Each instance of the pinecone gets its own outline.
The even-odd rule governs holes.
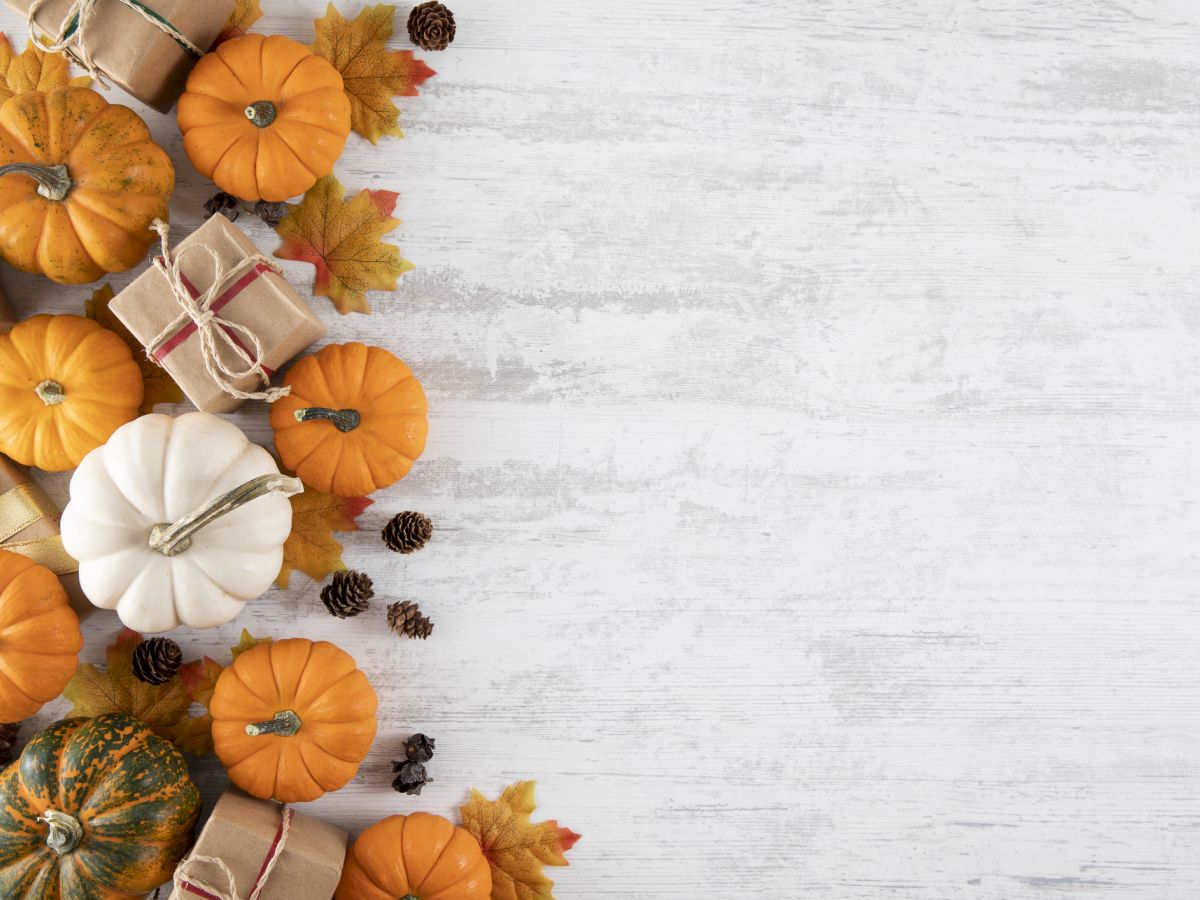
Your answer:
[[[434,623],[420,612],[418,604],[411,601],[400,601],[389,605],[387,614],[389,628],[398,634],[412,638],[427,639],[432,632]]]
[[[142,642],[134,650],[132,661],[132,672],[138,680],[151,685],[161,685],[171,680],[180,669],[182,660],[182,651],[178,644],[169,638],[157,637]]]
[[[391,550],[404,554],[410,554],[424,547],[431,538],[433,527],[431,519],[422,513],[413,511],[406,511],[397,514],[388,522],[382,532],[383,541]]]
[[[441,3],[431,0],[414,7],[410,13],[407,24],[410,40],[425,51],[442,51],[453,41],[456,31],[454,16],[450,9]]]
[[[355,571],[342,571],[335,574],[331,583],[322,589],[321,598],[329,613],[342,619],[358,615],[368,609],[370,600],[374,595],[372,579],[364,573]]]
[[[255,203],[254,212],[260,219],[272,228],[276,227],[282,219],[290,213],[290,205],[285,202],[271,202],[260,200]]]
[[[408,738],[405,744],[405,755],[409,761],[419,763],[428,762],[434,754],[435,739],[428,737],[420,732]]]
[[[9,724],[0,724],[0,766],[8,766],[17,756],[16,745],[19,730],[21,722]]]
[[[239,198],[225,192],[219,192],[203,203],[207,214],[206,219],[218,213],[225,215],[231,222],[236,221],[240,214]]]
[[[393,762],[393,772],[397,773],[392,783],[393,788],[399,792],[411,795],[420,795],[424,785],[433,781],[427,774],[425,767],[421,763],[405,760]]]

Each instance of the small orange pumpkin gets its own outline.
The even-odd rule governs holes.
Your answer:
[[[177,113],[186,153],[198,170],[224,191],[246,200],[282,201],[306,191],[320,178],[330,173],[343,150],[351,126],[351,106],[340,74],[331,64],[305,46],[283,36],[251,33],[225,42],[201,58],[190,74]]]
[[[78,466],[85,455],[102,444],[120,426],[136,418],[145,392],[140,370],[128,346],[117,335],[88,318],[70,315],[37,315],[18,324],[8,334],[0,335],[0,451],[21,464],[35,466],[48,471],[63,471]]]
[[[153,141],[145,122],[127,107],[107,103],[97,92],[81,87],[65,87],[46,94],[31,92],[11,96],[0,108],[0,256],[16,268],[30,272],[40,272],[56,282],[74,284],[92,282],[107,272],[122,272],[141,262],[156,235],[149,228],[154,219],[166,219],[175,181],[174,167],[165,151]]]
[[[347,854],[342,876],[334,900],[487,900],[492,896],[491,868],[476,839],[468,832],[440,816],[419,812],[407,816],[393,815],[373,825],[361,833]]]
[[[428,430],[426,397],[422,386],[405,363],[386,350],[357,343],[327,346],[314,356],[301,359],[284,378],[292,392],[271,406],[270,420],[282,462],[311,487],[342,496],[363,496],[404,478],[425,447]]]
[[[75,672],[83,640],[79,622],[57,577],[48,569],[19,554],[0,549],[0,722],[14,723],[33,715],[45,704],[59,695]]]
[[[260,645],[241,654],[219,677],[210,706],[215,751],[234,784],[256,797],[288,803],[313,800],[350,782],[369,750],[377,730],[377,697],[371,685],[349,654],[329,642],[293,638]]]

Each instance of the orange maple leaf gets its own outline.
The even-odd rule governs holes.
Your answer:
[[[542,866],[567,866],[566,854],[581,836],[551,820],[533,824],[530,817],[536,806],[534,799],[535,781],[523,781],[507,787],[497,801],[489,801],[477,790],[472,790],[469,802],[460,809],[463,827],[477,838],[491,866],[493,879],[492,900],[553,900],[553,881],[544,875]]]
[[[214,45],[246,33],[250,27],[262,17],[263,13],[260,7],[259,0],[235,0],[235,7],[229,19],[223,27]]]
[[[90,84],[90,78],[83,76],[72,79],[69,73],[69,61],[63,53],[48,53],[32,41],[28,42],[25,50],[20,54],[16,54],[7,36],[0,31],[0,103],[17,93],[29,91],[47,92],[71,84],[86,86]]]
[[[356,519],[373,501],[365,497],[346,498],[319,491],[306,485],[304,492],[291,497],[293,516],[292,530],[284,546],[283,565],[275,583],[287,589],[291,572],[297,569],[319,583],[329,575],[346,568],[342,558],[343,546],[333,536],[333,532],[348,532],[360,530]]]
[[[110,304],[114,296],[113,288],[106,283],[94,291],[85,306],[86,315],[105,328],[115,333],[129,346],[140,369],[145,388],[143,402],[139,412],[144,415],[151,412],[157,403],[181,403],[184,399],[184,394],[165,369],[158,365],[149,358],[140,342],[111,311]]]
[[[400,111],[391,100],[391,96],[417,96],[417,88],[436,73],[410,51],[388,51],[387,42],[392,37],[395,6],[383,4],[364,8],[353,21],[347,19],[330,3],[326,16],[315,21],[314,52],[328,60],[342,75],[346,93],[351,103],[352,129],[376,144],[383,135],[403,136],[398,124]]]
[[[317,268],[313,294],[329,297],[341,313],[371,311],[364,294],[371,290],[395,290],[398,277],[415,266],[402,258],[398,247],[383,242],[381,238],[396,228],[400,220],[391,217],[399,194],[380,190],[363,190],[347,200],[344,188],[334,175],[328,175],[319,180],[305,195],[301,204],[291,204],[289,212],[275,228],[283,240],[274,255],[279,258],[311,263]]]

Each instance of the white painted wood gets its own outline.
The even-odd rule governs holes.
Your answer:
[[[360,778],[314,810],[351,829],[398,810],[452,812],[473,784],[493,793],[516,778],[538,777],[541,811],[584,833],[556,894],[584,898],[1192,898],[1200,891],[1200,689],[1196,672],[1200,335],[1200,170],[1200,7],[1184,0],[769,0],[763,3],[498,0],[455,3],[460,34],[421,97],[401,100],[407,139],[371,146],[355,137],[337,172],[346,185],[400,190],[398,243],[417,266],[394,295],[374,295],[375,317],[339,317],[318,298],[333,341],[375,340],[409,360],[426,383],[433,412],[429,450],[408,481],[377,496],[346,556],[380,585],[379,613],[343,623],[326,616],[307,578],[264,598],[228,627],[179,637],[190,651],[222,655],[240,630],[335,639],[354,653],[381,691],[385,724]],[[389,790],[389,762],[414,728],[438,737],[433,783],[419,800]],[[409,559],[386,553],[375,534],[390,514],[409,507],[431,513],[439,529],[429,549]],[[210,188],[185,161],[172,119],[151,117],[180,167],[175,222],[194,228]],[[383,633],[382,604],[416,598],[438,623],[431,641],[399,643]],[[23,312],[79,310],[88,291],[8,278]],[[267,28],[305,39],[324,2],[265,0]],[[93,618],[86,657],[97,660],[117,623]],[[260,408],[234,417],[258,440],[270,438]],[[195,771],[210,798],[223,776],[207,761]],[[288,264],[294,283],[308,285],[309,268]],[[256,241],[274,247],[267,228],[247,226]],[[13,14],[1,13],[0,27],[23,34]]]

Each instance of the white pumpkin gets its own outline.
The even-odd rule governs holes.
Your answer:
[[[143,633],[164,632],[182,624],[200,629],[232,620],[248,601],[263,595],[281,570],[283,546],[291,530],[292,512],[288,497],[304,490],[299,480],[282,475],[269,452],[249,442],[236,426],[215,416],[197,412],[175,417],[158,414],[145,415],[117,429],[105,444],[86,455],[71,480],[69,502],[62,515],[61,532],[65,550],[79,562],[79,577],[84,593],[98,608],[115,609],[124,625]]]

